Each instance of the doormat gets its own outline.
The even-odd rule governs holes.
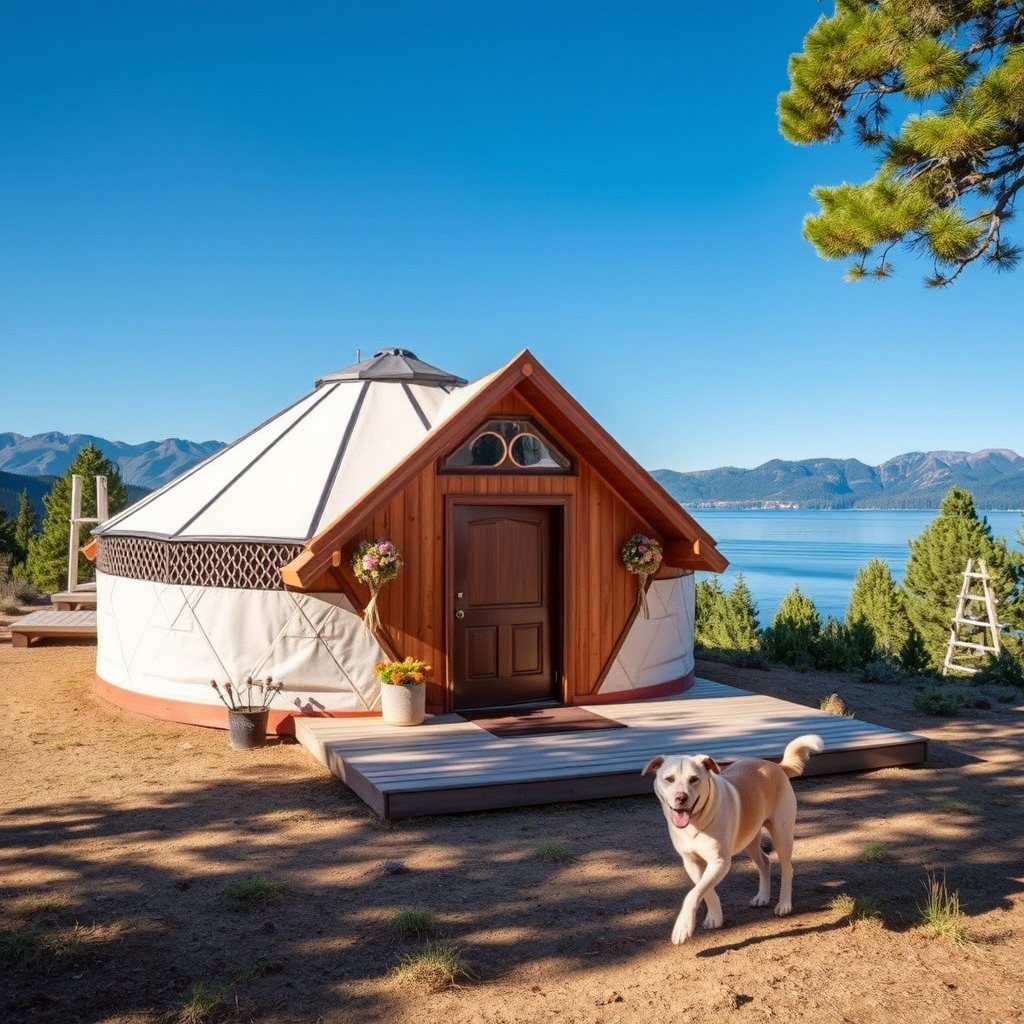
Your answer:
[[[561,707],[534,708],[505,712],[490,709],[478,711],[459,711],[460,715],[499,738],[522,737],[526,736],[619,728],[626,728],[624,724],[578,707],[565,706]]]

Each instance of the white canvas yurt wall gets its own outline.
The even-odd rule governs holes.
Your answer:
[[[652,580],[646,593],[649,616],[639,615],[635,617],[598,692],[602,699],[614,694],[628,701],[631,691],[639,691],[689,676],[694,670],[695,575],[689,573],[672,578]]]
[[[371,667],[387,657],[344,595],[285,591],[278,570],[302,550],[303,544],[373,487],[473,390],[461,379],[424,363],[396,348],[319,380],[312,392],[174,481],[97,528],[98,685],[103,696],[125,707],[179,720],[222,725],[225,712],[209,683],[271,677],[286,687],[273,706],[272,722],[292,713],[368,713],[377,708],[378,694]]]

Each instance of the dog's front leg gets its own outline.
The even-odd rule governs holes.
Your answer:
[[[704,893],[704,901],[707,909],[707,913],[704,922],[704,927],[711,929],[720,928],[724,922],[724,917],[720,901],[715,887],[713,886]],[[684,865],[693,883],[696,887],[701,881],[706,869],[705,862],[696,858],[684,860]],[[694,912],[699,914],[699,906]]]
[[[695,884],[684,900],[672,932],[672,942],[677,945],[682,944],[695,933],[697,914],[701,901],[707,901],[708,913],[705,923],[708,928],[716,928],[721,926],[723,918],[721,905],[714,887],[727,875],[730,866],[729,862],[720,857],[713,857],[705,862],[693,857],[684,857],[684,866]]]

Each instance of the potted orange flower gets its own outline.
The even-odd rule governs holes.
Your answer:
[[[425,690],[432,671],[431,666],[418,659],[408,657],[400,662],[383,662],[375,666],[374,672],[381,685],[381,706],[383,721],[387,724],[399,726],[421,725],[425,717]]]

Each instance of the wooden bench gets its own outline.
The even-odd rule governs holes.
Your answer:
[[[35,612],[11,623],[9,627],[13,647],[28,647],[38,640],[46,638],[97,638],[97,619],[95,611],[79,610],[77,611],[45,611]]]
[[[68,591],[52,594],[50,598],[51,604],[54,609],[62,611],[83,610],[94,610],[97,605],[97,596],[94,588]]]

